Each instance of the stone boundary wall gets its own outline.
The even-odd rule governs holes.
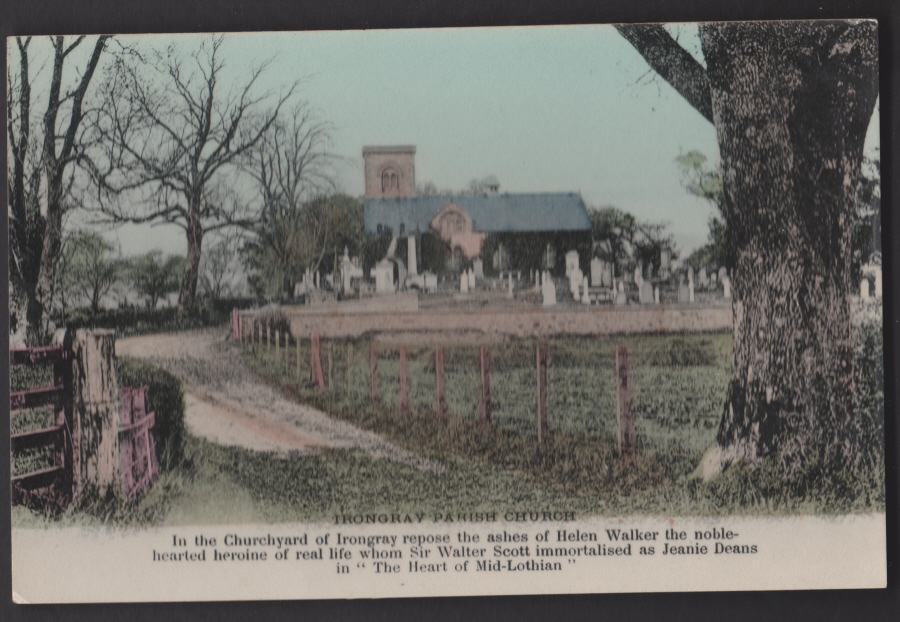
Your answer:
[[[366,336],[407,337],[431,341],[471,341],[558,336],[594,336],[622,334],[687,333],[727,331],[732,330],[732,310],[730,305],[713,307],[642,307],[579,309],[550,309],[534,308],[471,310],[442,310],[410,312],[382,312],[343,314],[335,311],[322,313],[301,308],[282,307],[289,320],[293,337],[308,338],[316,331],[323,338],[358,338]],[[243,311],[242,316],[247,322],[255,316],[255,311]]]

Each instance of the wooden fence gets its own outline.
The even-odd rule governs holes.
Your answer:
[[[45,347],[14,349],[9,351],[9,368],[17,366],[33,367],[44,364],[52,365],[53,385],[10,392],[10,417],[14,417],[27,411],[50,407],[54,412],[52,426],[10,435],[12,457],[28,450],[50,448],[52,453],[52,465],[13,476],[11,482],[14,499],[19,499],[24,495],[40,489],[53,489],[64,499],[71,498],[74,484],[73,448],[71,428],[73,411],[72,378],[72,352],[60,345]]]
[[[153,434],[156,414],[147,411],[148,398],[146,388],[117,387],[113,337],[112,331],[79,331],[73,342],[61,334],[58,345],[9,350],[10,367],[52,365],[53,384],[14,391],[10,396],[10,420],[27,412],[52,408],[52,425],[11,435],[11,458],[14,465],[30,450],[49,450],[51,465],[11,476],[14,501],[37,498],[64,506],[76,498],[88,487],[96,490],[102,495],[112,486],[117,485],[129,500],[149,486],[159,472]],[[118,410],[110,398],[118,393]]]
[[[614,350],[615,368],[617,444],[621,465],[628,467],[634,462],[634,428],[631,411],[631,388],[627,346],[619,345]],[[537,442],[544,443],[550,438],[548,398],[549,392],[548,372],[550,361],[549,347],[545,344],[537,344],[534,351],[535,386],[534,423]],[[486,425],[492,425],[493,402],[491,384],[493,357],[490,347],[480,347],[475,365],[477,370],[477,418]],[[328,365],[323,364],[322,345],[319,333],[314,332],[307,341],[309,345],[309,385],[321,391],[334,386],[331,369],[334,356],[329,343]],[[247,326],[241,326],[240,316],[235,315],[234,337],[243,345],[271,355],[270,330],[255,320]],[[443,420],[448,414],[446,387],[445,349],[437,346],[434,350],[434,415]],[[410,385],[407,347],[401,345],[395,350],[397,374],[396,381],[398,410],[405,415],[410,412]],[[382,399],[379,384],[379,348],[372,342],[368,348],[368,399],[374,403]],[[292,366],[288,354],[291,335],[275,332],[274,359],[287,370]],[[301,377],[301,339],[295,339],[297,378]],[[346,384],[348,391],[350,386],[350,351],[348,342]],[[285,356],[282,364],[279,349],[283,338]],[[241,335],[247,327],[247,340],[241,339]]]

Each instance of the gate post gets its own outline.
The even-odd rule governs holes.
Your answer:
[[[120,488],[120,461],[118,432],[119,420],[119,392],[116,371],[115,344],[115,332],[111,330],[80,330],[76,331],[73,344],[74,360],[73,378],[74,402],[72,429],[73,461],[76,497],[88,490],[95,490],[100,497],[104,497],[111,491]]]
[[[311,337],[311,380],[320,392],[325,390],[325,383],[321,361],[320,346],[320,337],[319,333],[313,333]]]

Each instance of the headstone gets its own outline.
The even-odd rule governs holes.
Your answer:
[[[659,288],[658,286],[654,288],[654,303],[658,305],[659,303],[660,305],[660,293]]]
[[[590,302],[589,287],[589,280],[587,276],[584,276],[583,281],[583,290],[581,299],[582,303],[586,305],[590,305],[591,301]]]
[[[460,276],[460,293],[468,293],[469,289],[468,284],[468,278],[466,273],[462,273]]]
[[[865,301],[869,299],[869,285],[868,278],[863,278],[860,282],[860,296],[861,300]]]
[[[874,294],[876,298],[882,298],[882,270],[880,266],[876,266],[874,269]]]
[[[513,290],[513,281],[512,272],[510,272],[508,276],[508,290],[507,297],[511,299],[514,297]]]
[[[570,285],[570,290],[574,298],[578,298],[578,291],[584,278],[582,271],[577,266],[568,274]]]
[[[695,300],[695,293],[694,284],[692,280],[688,285],[689,291],[689,302],[694,304]]]
[[[484,280],[483,260],[479,257],[473,261],[473,273],[475,278]]]
[[[438,280],[437,276],[434,274],[426,272],[424,278],[425,289],[430,292],[434,292],[437,290]]]
[[[710,288],[715,289],[717,285],[717,276],[716,272],[712,272],[710,275]]]
[[[634,283],[640,288],[644,281],[642,273],[640,266],[636,266],[634,272]]]
[[[688,283],[689,285],[693,285],[694,281],[694,272],[693,267],[689,267],[688,270]]]
[[[723,295],[725,299],[731,299],[731,283],[730,278],[726,276],[723,281]]]
[[[603,269],[601,273],[603,287],[613,287],[613,263],[604,262]]]
[[[727,272],[726,268],[723,266],[719,268],[718,273],[718,281],[723,284],[727,276]]]
[[[470,291],[474,290],[476,285],[475,274],[474,270],[470,269],[467,272],[468,282],[468,286]]]
[[[603,285],[603,277],[604,261],[598,258],[592,258],[590,265],[590,283],[592,287],[598,287]]]
[[[708,288],[709,284],[709,280],[707,274],[706,267],[701,267],[699,274],[699,283],[700,287],[704,288]]]
[[[627,300],[626,295],[624,289],[624,283],[621,281],[619,281],[618,286],[618,290],[615,297],[615,305],[622,306],[626,304]]]
[[[678,287],[677,294],[677,302],[681,304],[688,303],[690,300],[689,290],[687,286],[682,279]]]
[[[553,280],[550,278],[548,273],[544,273],[542,280],[543,281],[542,286],[543,306],[555,306],[557,302],[556,299],[556,289]]]
[[[393,266],[392,262],[381,260],[372,270],[376,283],[376,293],[392,293],[396,290],[393,280]]]
[[[414,277],[418,275],[416,244],[416,239],[414,235],[409,235],[407,238],[407,274]]]
[[[566,253],[565,258],[565,274],[568,278],[574,270],[579,268],[579,257],[577,251],[571,250]]]
[[[639,300],[640,304],[644,305],[653,303],[653,287],[649,281],[643,281],[639,289]]]

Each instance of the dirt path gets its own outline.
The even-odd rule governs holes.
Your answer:
[[[185,384],[186,424],[192,433],[223,445],[239,446],[258,451],[267,451],[311,453],[322,447],[360,449],[375,457],[391,459],[437,473],[443,470],[441,466],[393,444],[373,433],[334,419],[319,410],[287,400],[272,388],[255,381],[228,338],[226,329],[201,330],[139,337],[118,340],[116,346],[117,355],[144,359],[165,369],[179,378]]]

